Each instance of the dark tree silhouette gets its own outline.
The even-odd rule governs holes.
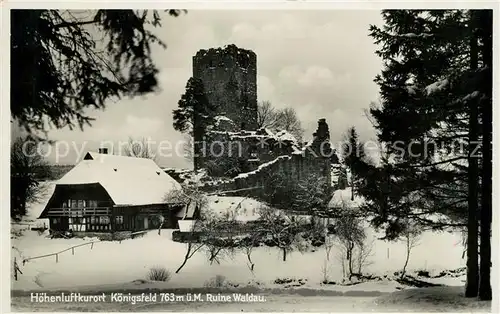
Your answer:
[[[11,115],[23,128],[32,133],[46,132],[50,125],[59,128],[67,126],[73,128],[76,124],[81,128],[90,124],[93,119],[85,114],[85,109],[90,108],[105,109],[106,101],[124,96],[142,95],[154,91],[157,87],[157,78],[158,70],[151,57],[151,43],[167,47],[159,38],[154,35],[151,29],[160,25],[161,13],[157,11],[115,10],[11,10]],[[182,10],[166,10],[166,15],[175,16],[181,14]]]
[[[13,143],[11,147],[11,217],[17,218],[26,214],[26,204],[29,202],[37,202],[45,195],[45,189],[40,183],[40,179],[50,177],[51,170],[47,163],[39,152],[37,144],[38,142],[29,137],[18,137]]]

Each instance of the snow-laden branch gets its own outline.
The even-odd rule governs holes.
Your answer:
[[[444,80],[437,81],[425,87],[425,91],[428,96],[429,96],[444,89],[449,86],[449,81],[448,79],[444,79]]]
[[[408,38],[429,38],[434,36],[433,34],[425,33],[416,34],[414,33],[407,33],[403,34],[396,35],[397,37]]]

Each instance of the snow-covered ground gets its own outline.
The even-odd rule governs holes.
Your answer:
[[[254,302],[240,302],[236,301],[228,302],[187,302],[183,301],[167,302],[161,302],[159,298],[156,302],[111,302],[110,298],[103,302],[88,303],[78,302],[52,303],[40,303],[32,302],[28,296],[22,297],[14,297],[11,304],[12,310],[25,312],[32,311],[73,312],[89,311],[100,312],[236,312],[369,312],[454,312],[483,313],[491,312],[491,302],[465,298],[461,295],[462,291],[461,287],[439,287],[433,288],[410,289],[377,297],[353,296],[312,295],[304,296],[293,294],[257,294],[259,299]]]
[[[263,292],[276,291],[286,294],[293,291],[311,296],[330,292],[329,298],[340,295],[349,296],[357,293],[358,303],[371,295],[370,303],[373,307],[373,297],[407,288],[394,280],[394,272],[401,270],[405,261],[405,244],[401,242],[388,242],[375,239],[377,235],[373,230],[368,229],[368,241],[373,240],[373,255],[363,273],[380,276],[380,279],[353,285],[342,285],[342,268],[338,258],[338,250],[334,247],[331,253],[326,273],[329,280],[337,283],[324,285],[326,252],[324,248],[316,248],[306,253],[291,252],[283,262],[281,251],[275,248],[259,247],[253,250],[252,259],[255,264],[254,273],[248,268],[247,257],[242,251],[223,259],[220,264],[210,264],[205,252],[197,252],[179,273],[174,272],[182,263],[186,250],[186,244],[172,241],[172,230],[162,230],[161,236],[154,230],[139,238],[124,240],[120,242],[99,242],[63,252],[56,257],[52,256],[31,260],[24,264],[20,263],[21,273],[17,281],[11,280],[11,288],[17,292],[30,290],[111,291],[136,291],[203,288],[216,277],[224,279],[222,287],[231,288],[253,287]],[[419,271],[428,271],[431,276],[447,270],[453,270],[465,266],[465,261],[461,258],[463,250],[460,234],[427,232],[422,234],[419,245],[413,249],[407,269],[411,275]],[[49,239],[47,235],[25,229],[26,225],[12,223],[12,256],[21,261],[25,258],[60,252],[72,246],[89,242],[97,239]],[[239,205],[241,215],[255,215],[251,208],[258,205],[256,201],[222,196],[219,200],[210,200],[219,208]],[[275,306],[284,312],[290,304],[290,311],[299,310],[291,297],[278,300],[274,295],[270,300],[274,301],[253,309],[274,311]],[[162,265],[173,274],[168,282],[145,281],[149,268]],[[459,287],[464,285],[464,277],[460,273],[457,277],[424,278],[429,282]],[[45,204],[32,204],[23,223],[39,224],[36,219]],[[333,311],[352,311],[352,302],[343,306],[343,300]],[[382,301],[384,308],[392,306],[390,301]],[[316,304],[328,303],[319,296]],[[227,305],[228,311],[237,309]],[[329,310],[318,305],[318,310]],[[315,306],[303,307],[309,311]],[[203,308],[201,310],[211,311],[211,307]],[[281,279],[287,283],[275,283]],[[22,297],[16,297],[20,305]],[[247,309],[245,304],[240,309]]]
[[[129,283],[138,279],[145,279],[148,270],[154,266],[163,266],[173,273],[182,262],[186,251],[186,244],[171,241],[172,230],[163,230],[160,236],[153,230],[143,237],[116,242],[102,242],[76,248],[74,253],[70,250],[58,255],[57,262],[55,256],[32,260],[20,266],[23,273],[18,280],[12,282],[12,289],[33,289],[118,284]],[[317,248],[313,251],[305,253],[293,252],[287,256],[287,261],[283,262],[281,253],[277,248],[260,247],[253,250],[252,257],[255,264],[254,275],[249,271],[245,254],[241,251],[227,258],[219,264],[210,265],[205,254],[201,252],[195,254],[178,274],[174,274],[168,283],[169,287],[202,287],[206,281],[217,275],[225,276],[226,281],[237,284],[245,284],[249,282],[258,282],[262,285],[269,286],[277,279],[303,279],[305,287],[326,288],[319,285],[325,278],[324,269],[326,253],[324,248]],[[463,250],[460,234],[427,232],[421,236],[420,245],[413,249],[407,270],[425,270],[435,274],[440,272],[465,266],[461,257]],[[96,239],[49,239],[46,234],[40,235],[34,231],[24,230],[23,235],[12,238],[12,257],[20,259],[53,253]],[[405,259],[405,243],[376,240],[374,231],[370,229],[367,238],[374,241],[370,265],[363,272],[376,275],[392,274],[403,267]],[[241,215],[255,215],[250,208],[257,203],[252,200],[235,197],[221,197],[215,208],[239,206]],[[327,276],[329,281],[341,282],[342,277],[341,263],[337,259],[338,253],[335,246],[330,254]],[[391,281],[383,281],[352,286],[348,289],[358,289],[388,291],[394,291],[398,285]],[[28,214],[24,221],[37,225],[36,219],[44,204],[31,204]],[[462,285],[462,277],[433,279],[445,284]],[[26,225],[12,224],[13,231],[23,229]],[[343,289],[336,284],[335,289]]]

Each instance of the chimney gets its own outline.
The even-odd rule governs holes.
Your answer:
[[[100,153],[98,154],[108,154],[108,148],[99,148],[98,152]]]

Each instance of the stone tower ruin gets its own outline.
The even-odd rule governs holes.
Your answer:
[[[239,48],[234,45],[229,45],[222,48],[213,48],[206,50],[199,50],[193,58],[193,77],[202,81],[204,85],[205,91],[210,103],[214,105],[218,108],[218,115],[231,119],[233,130],[257,130],[257,67],[256,55],[253,51]]]

